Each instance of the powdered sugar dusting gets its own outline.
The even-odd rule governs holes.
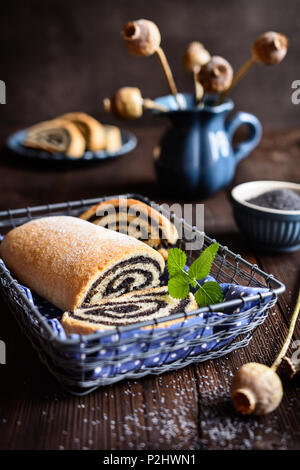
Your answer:
[[[98,273],[104,274],[106,270],[111,268],[120,261],[125,260],[137,255],[144,255],[157,261],[163,270],[164,262],[160,254],[142,242],[126,235],[97,226],[78,218],[63,216],[54,216],[35,220],[16,228],[7,234],[1,245],[1,253],[7,265],[17,276],[20,281],[63,310],[70,310],[79,304],[78,296],[85,295]]]

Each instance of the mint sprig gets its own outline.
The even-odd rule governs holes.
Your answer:
[[[195,288],[195,287],[199,287],[195,294],[195,298],[200,308],[201,307],[222,302],[223,298],[223,294],[220,285],[214,281],[205,282],[202,286],[199,282],[199,280],[203,279],[209,275],[213,262],[219,247],[219,243],[214,243],[205,249],[201,254],[198,259],[195,260],[189,268],[188,271],[185,269],[187,258],[186,254],[179,248],[174,248],[169,251],[167,266],[169,274],[168,291],[171,296],[178,299],[183,299],[187,297],[190,291],[190,285]]]

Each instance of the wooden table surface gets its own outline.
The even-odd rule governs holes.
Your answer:
[[[7,349],[7,365],[0,365],[0,448],[5,449],[253,449],[300,449],[300,378],[284,382],[285,393],[280,408],[266,417],[241,417],[235,413],[230,403],[229,388],[233,374],[240,365],[249,361],[259,361],[270,365],[279,349],[285,334],[299,285],[300,253],[282,254],[269,254],[253,249],[239,233],[232,217],[228,188],[205,202],[205,228],[206,232],[284,282],[286,290],[264,324],[257,329],[248,347],[216,360],[193,365],[177,371],[158,376],[149,376],[137,381],[125,381],[98,390],[83,398],[68,395],[44,367],[1,300],[0,340],[5,341]],[[134,152],[115,161],[72,168],[54,165],[23,162],[1,151],[0,168],[0,209],[12,208],[135,191],[159,201],[170,201],[162,188],[156,187],[151,154],[161,132],[160,127],[140,127],[136,129],[139,145]],[[300,182],[300,130],[266,135],[257,150],[239,165],[233,184],[255,179],[276,179]],[[299,322],[294,337],[300,338]]]

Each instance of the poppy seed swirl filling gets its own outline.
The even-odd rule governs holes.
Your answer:
[[[161,268],[158,262],[150,257],[139,255],[141,256],[134,256],[124,261],[118,263],[100,276],[91,287],[81,305],[83,307],[94,305],[102,298],[108,298],[117,297],[132,291],[144,289],[148,287],[153,287],[159,284],[159,279],[162,273]]]
[[[50,129],[46,132],[40,132],[42,133],[36,135],[36,141],[40,143],[46,142],[51,145],[53,145],[57,147],[57,151],[64,151],[69,148],[69,146],[71,141],[71,137],[69,133],[65,129],[57,127],[58,128],[54,128]]]
[[[109,328],[125,326],[145,321],[155,320],[165,317],[168,322],[167,317],[177,313],[182,313],[195,310],[198,307],[192,294],[185,299],[175,299],[169,296],[167,287],[158,287],[147,290],[128,293],[117,298],[107,299],[100,300],[98,304],[79,308],[73,311],[66,312],[63,317],[63,326],[69,331],[81,325],[89,328],[93,331],[103,328]]]
[[[112,209],[103,211],[103,215],[93,215],[88,221],[112,230],[127,234],[150,244],[155,247],[164,242],[164,245],[168,246],[168,237],[161,225],[147,214],[140,212],[133,214],[127,212],[126,208],[116,208],[112,206]]]
[[[159,251],[165,248],[161,253],[164,258],[167,259],[167,255],[166,251],[176,244],[179,237],[176,227],[167,217],[152,207],[141,201],[134,199],[121,198],[102,201],[80,215],[81,218],[99,226],[122,233],[126,234],[144,242],[148,245]]]
[[[149,320],[155,318],[157,311],[168,306],[165,301],[157,299],[142,298],[136,300],[120,302],[117,304],[113,303],[108,303],[103,306],[94,307],[89,310],[73,312],[69,313],[70,317],[76,320],[83,320],[92,323],[100,323],[107,326],[124,326],[139,321],[139,319],[145,317]]]

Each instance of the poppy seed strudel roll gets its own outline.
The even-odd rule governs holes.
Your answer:
[[[186,299],[174,299],[168,293],[168,287],[158,287],[148,290],[131,292],[114,299],[104,299],[96,305],[77,309],[73,311],[65,312],[62,318],[62,324],[67,334],[73,333],[84,334],[88,334],[101,329],[109,329],[118,326],[123,326],[130,325],[135,323],[167,317],[173,314],[178,313],[190,312],[198,308],[197,303],[191,293]],[[157,326],[165,327],[171,324],[182,320],[182,318],[168,321],[168,318]]]
[[[86,143],[84,136],[76,125],[70,121],[60,118],[49,121],[42,122],[31,127],[27,130],[27,134],[25,139],[23,145],[27,147],[39,149],[54,153],[62,153],[73,158],[80,158],[84,154]]]
[[[164,258],[166,259],[168,255],[168,249],[175,245],[178,239],[178,233],[176,227],[166,217],[150,206],[138,200],[122,198],[117,198],[100,202],[81,215],[80,218],[101,226],[127,234],[141,240],[150,246],[160,251]]]
[[[63,216],[52,216],[31,221],[8,232],[0,246],[0,255],[8,267],[16,276],[19,281],[64,311],[74,309],[82,305],[87,305],[95,303],[105,297],[109,298],[118,296],[136,289],[150,288],[159,284],[159,279],[164,267],[164,261],[161,255],[143,243],[133,238],[89,223],[78,218]]]
[[[70,112],[59,117],[65,120],[70,121],[76,125],[84,136],[86,142],[86,146],[87,150],[94,151],[101,150],[105,148],[105,132],[103,127],[101,123],[91,116],[85,113],[81,112]]]
[[[109,153],[114,153],[120,150],[120,149],[122,145],[122,137],[120,129],[116,126],[110,125],[103,125],[104,132],[105,136],[105,150]]]

